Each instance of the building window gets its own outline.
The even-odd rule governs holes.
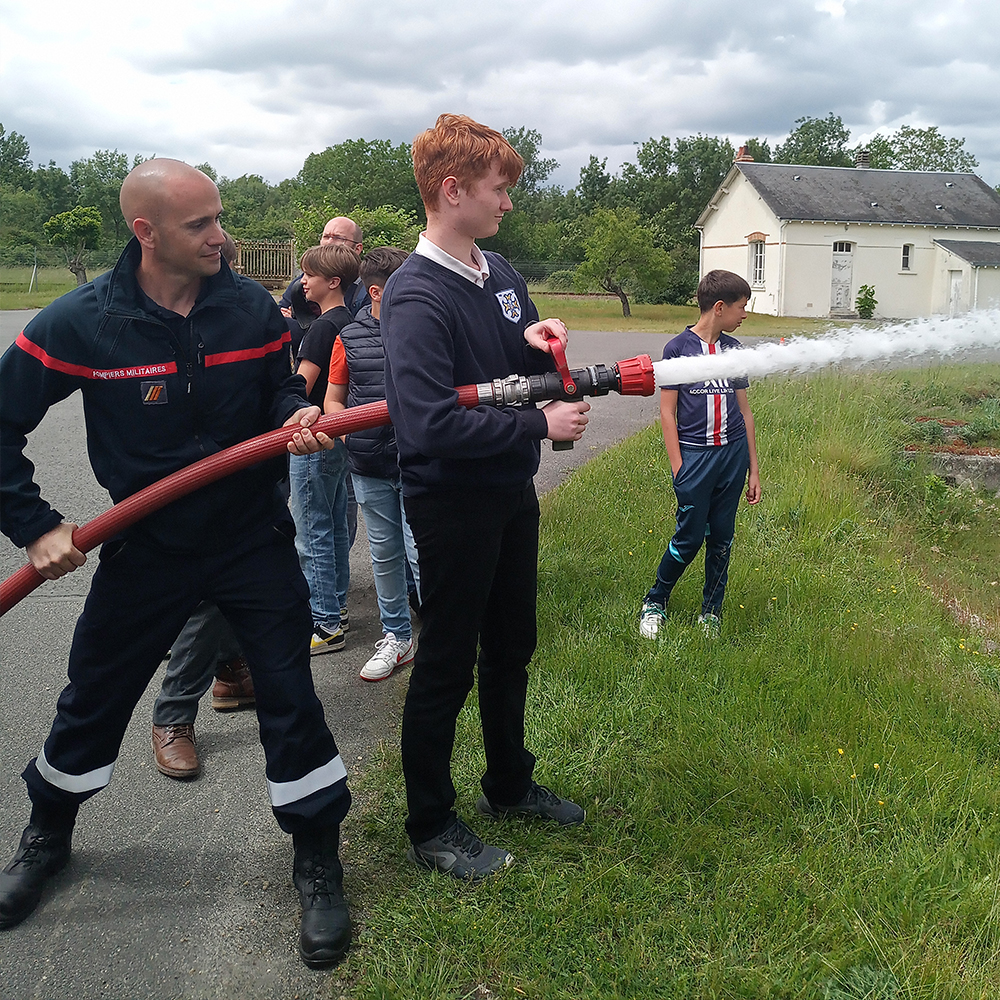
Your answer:
[[[901,270],[910,270],[911,268],[912,254],[913,246],[909,244],[904,244],[902,247]]]
[[[833,243],[833,253],[848,253],[852,252],[852,242],[838,241]]]
[[[756,288],[763,288],[765,280],[765,243],[762,241],[754,241],[749,244],[750,254],[750,267],[751,285]]]

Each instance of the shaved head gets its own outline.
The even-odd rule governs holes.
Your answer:
[[[355,248],[360,254],[363,236],[362,229],[354,221],[347,217],[335,217],[327,222],[321,237],[321,244],[328,244],[338,242],[350,245],[353,244]]]
[[[137,273],[142,287],[153,299],[163,305],[172,297],[171,287],[195,295],[202,279],[218,273],[221,265],[221,249],[227,238],[220,225],[222,207],[217,186],[206,174],[178,160],[156,158],[137,165],[124,180],[120,193],[120,203],[123,215],[141,247],[142,259]]]
[[[167,158],[154,158],[137,165],[124,180],[120,193],[120,204],[123,216],[133,233],[135,220],[141,218],[156,223],[179,202],[186,201],[192,191],[205,191],[207,187],[215,188],[214,182],[202,172],[181,161]]]

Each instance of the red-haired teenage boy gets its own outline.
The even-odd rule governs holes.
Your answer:
[[[446,114],[414,141],[412,162],[429,221],[414,253],[389,277],[381,307],[387,399],[396,435],[405,509],[418,552],[422,627],[403,714],[402,759],[406,787],[411,861],[474,881],[506,867],[514,860],[507,851],[487,845],[457,816],[450,766],[457,717],[473,685],[478,650],[478,690],[486,763],[477,812],[494,820],[508,816],[541,817],[565,826],[583,823],[585,811],[533,781],[534,755],[523,744],[528,665],[536,644],[536,594],[539,509],[533,485],[541,439],[578,440],[586,428],[588,403],[553,402],[542,408],[460,408],[455,386],[553,369],[546,337],[567,341],[566,327],[557,319],[539,320],[523,279],[501,256],[480,251],[474,240],[494,235],[511,204],[507,189],[519,179],[523,161],[502,135],[463,116]]]

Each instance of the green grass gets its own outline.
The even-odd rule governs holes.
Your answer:
[[[673,527],[673,500],[659,433],[652,427],[586,466],[544,502],[539,591],[540,638],[529,697],[528,742],[538,755],[537,778],[588,806],[588,824],[569,833],[515,823],[477,828],[513,851],[518,863],[505,877],[473,890],[405,863],[404,802],[396,733],[362,783],[362,802],[345,825],[348,888],[359,923],[358,945],[329,982],[331,991],[367,998],[852,998],[985,998],[1000,995],[1000,916],[995,847],[1000,840],[1000,754],[995,733],[1000,700],[997,636],[997,502],[980,496],[966,512],[981,543],[981,561],[954,578],[946,561],[966,558],[965,531],[944,531],[923,470],[901,458],[899,431],[916,386],[936,379],[953,389],[973,377],[972,371],[939,369],[936,373],[761,381],[751,391],[759,434],[764,501],[740,512],[722,640],[710,644],[693,625],[700,601],[700,561],[693,564],[674,593],[663,640],[653,645],[637,637],[637,608]],[[471,820],[483,761],[474,700],[460,716],[454,766],[459,811]],[[957,596],[981,623],[959,622],[942,601]]]
[[[563,320],[569,328],[576,329],[619,332],[679,333],[686,326],[698,320],[697,307],[632,304],[630,318],[623,318],[620,300],[611,296],[596,296],[554,295],[531,289],[532,299],[542,317],[554,316]],[[749,315],[736,335],[777,337],[797,334],[819,332],[832,326],[831,321],[788,317],[775,317],[757,313]]]
[[[76,278],[65,268],[40,268],[32,292],[27,292],[33,268],[23,267],[21,268],[0,268],[0,309],[5,310],[43,308],[60,296],[76,287]],[[92,280],[102,269],[88,270],[88,278]]]

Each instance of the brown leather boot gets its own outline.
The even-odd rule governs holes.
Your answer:
[[[162,773],[174,779],[192,779],[200,774],[200,764],[195,747],[195,736],[193,724],[158,726],[154,724],[152,728],[152,743],[156,767]]]
[[[255,695],[251,674],[244,658],[240,656],[217,669],[215,681],[212,692],[212,707],[217,711],[231,711],[243,708],[249,708],[255,706]]]

